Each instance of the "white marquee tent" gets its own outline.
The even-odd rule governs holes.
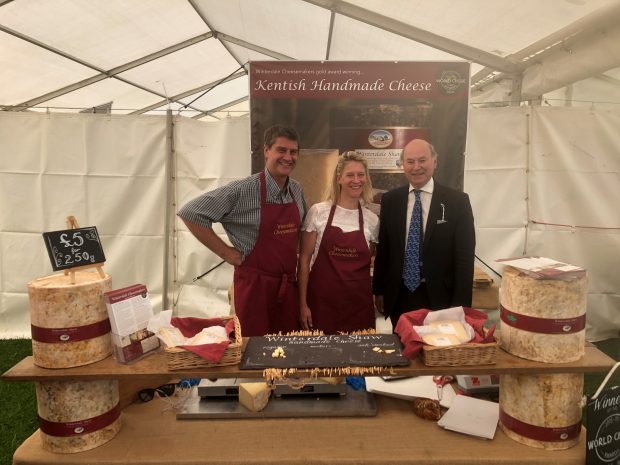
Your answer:
[[[227,311],[227,293],[233,270],[226,264],[195,284],[191,279],[220,261],[198,244],[175,218],[176,208],[201,192],[250,174],[250,149],[247,63],[256,60],[470,60],[472,67],[465,189],[472,197],[477,229],[477,255],[501,272],[494,259],[525,254],[550,256],[589,269],[588,339],[598,340],[617,336],[620,325],[620,274],[614,270],[620,255],[620,103],[620,0],[382,0],[7,0],[0,0],[0,289],[0,337],[29,336],[27,281],[52,272],[40,233],[64,228],[65,216],[74,215],[82,225],[98,226],[115,288],[141,282],[149,287],[155,308],[175,308],[184,314],[217,314]]]

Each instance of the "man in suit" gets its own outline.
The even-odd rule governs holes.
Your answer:
[[[406,145],[401,155],[402,168],[409,184],[383,194],[381,205],[379,241],[374,265],[373,288],[377,310],[390,318],[394,327],[402,313],[422,308],[435,310],[456,306],[471,306],[475,243],[474,219],[468,195],[434,182],[433,175],[437,165],[437,154],[431,144],[421,139],[414,139]],[[413,216],[419,226],[411,228]],[[420,236],[416,240],[414,230],[419,232]],[[406,252],[408,243],[411,250]]]

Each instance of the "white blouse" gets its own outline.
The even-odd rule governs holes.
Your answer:
[[[317,255],[322,238],[329,216],[330,210],[332,205],[331,201],[325,201],[314,205],[310,208],[306,216],[302,227],[302,231],[313,232],[317,232],[317,239],[311,262],[313,264]],[[359,231],[359,217],[357,208],[353,210],[347,209],[337,205],[332,222],[332,226],[338,227],[344,232]],[[362,206],[362,212],[364,223],[364,235],[367,243],[373,242],[378,243],[379,223],[379,219],[377,215],[366,208]]]

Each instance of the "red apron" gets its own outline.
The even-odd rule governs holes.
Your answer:
[[[261,218],[257,241],[251,253],[240,266],[235,267],[234,276],[234,297],[236,313],[241,325],[242,336],[260,336],[271,333],[295,331],[300,329],[298,297],[296,278],[296,269],[300,222],[300,215],[296,201],[285,204],[267,204],[265,172],[260,173],[261,200]],[[294,198],[292,192],[289,187],[290,196]]]
[[[359,230],[345,233],[339,228],[331,226],[336,206],[332,206],[316,258],[309,276],[307,295],[307,302],[311,312],[314,329],[322,330],[326,334],[336,334],[340,331],[345,332],[375,328],[374,306],[372,296],[370,270],[371,256],[364,234],[362,207],[359,205]]]

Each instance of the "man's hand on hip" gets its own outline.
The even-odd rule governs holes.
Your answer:
[[[234,266],[238,266],[242,264],[243,260],[243,255],[240,251],[233,247],[228,246],[223,252],[221,258],[223,259],[228,263]]]

